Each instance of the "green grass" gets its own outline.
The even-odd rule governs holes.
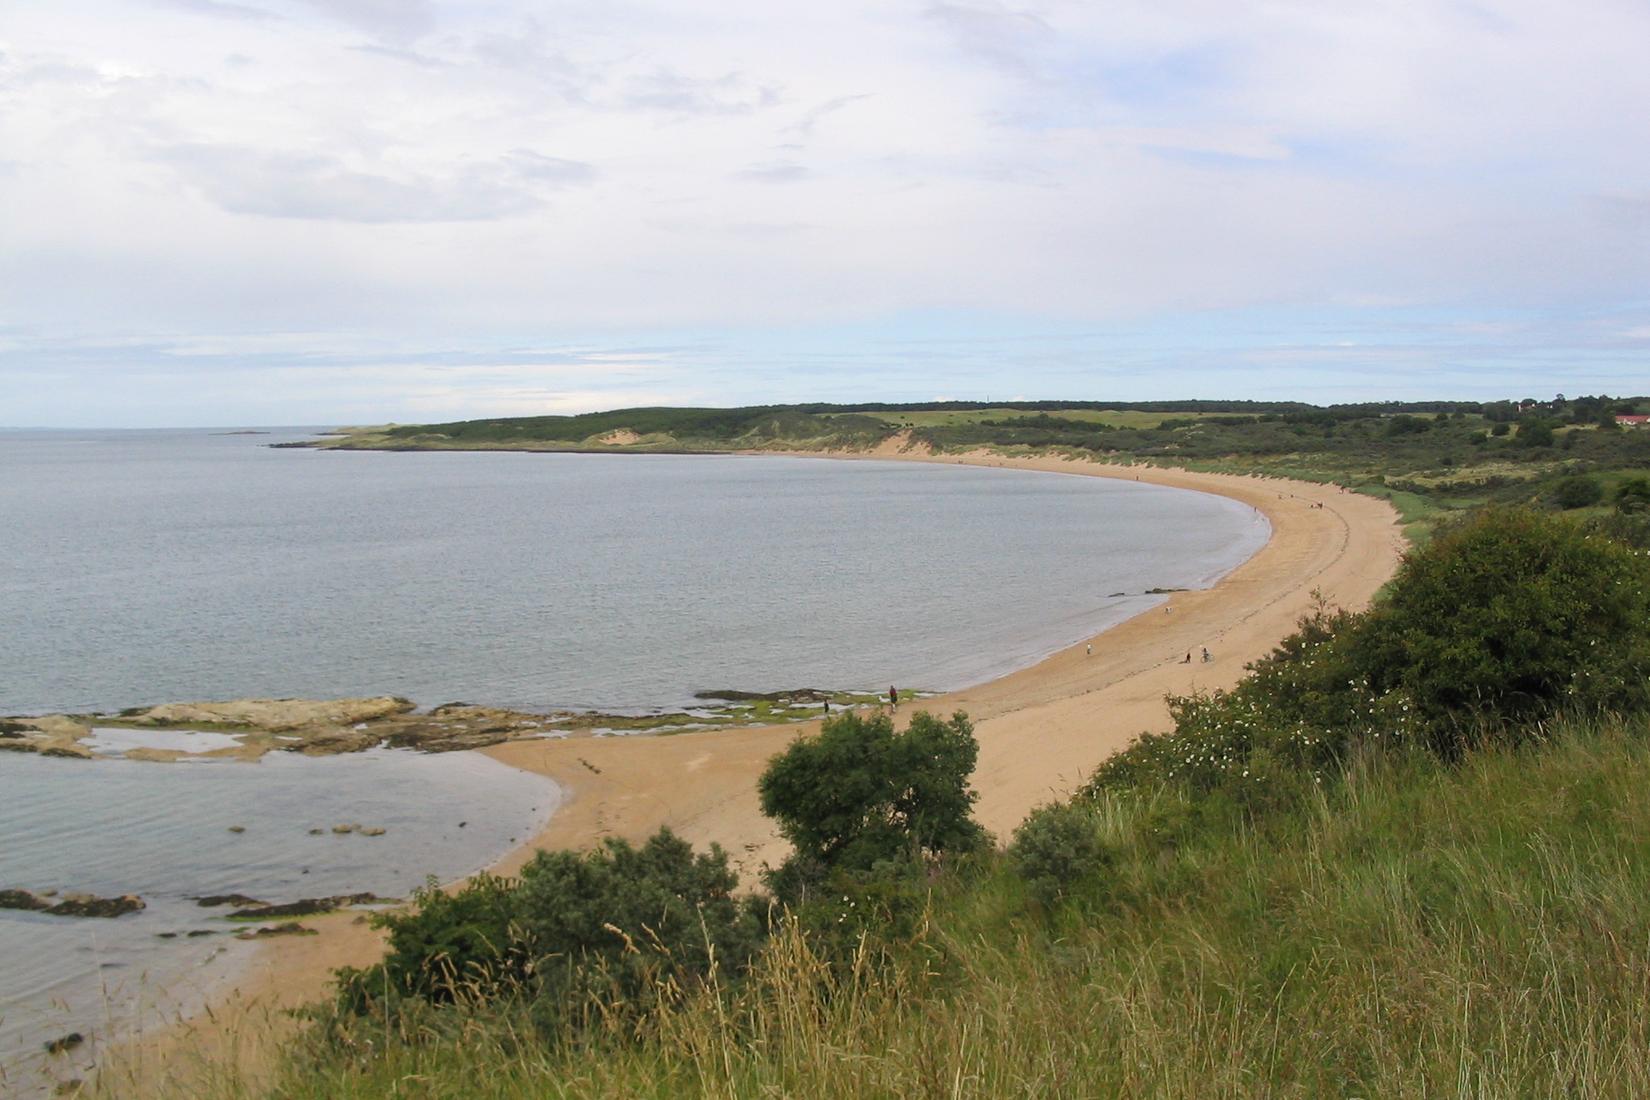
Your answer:
[[[830,966],[795,928],[778,935],[754,979],[738,992],[721,985],[695,991],[632,1025],[614,1020],[578,1044],[548,1045],[509,1007],[444,1009],[394,1029],[362,1023],[309,1038],[266,1095],[279,1098],[629,1096],[1041,1096],[1286,1097],[1353,1096],[1644,1096],[1650,1087],[1650,800],[1650,730],[1642,721],[1560,728],[1548,746],[1480,753],[1456,768],[1419,755],[1369,756],[1321,796],[1256,828],[1161,790],[1095,802],[1092,820],[1118,854],[1110,870],[1082,883],[1052,912],[1038,907],[1000,857],[933,881],[923,931],[907,944],[864,947],[854,960]]]

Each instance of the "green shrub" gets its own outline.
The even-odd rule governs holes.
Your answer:
[[[734,977],[745,968],[765,935],[764,898],[734,898],[738,880],[719,845],[702,855],[668,829],[662,829],[638,848],[613,837],[591,852],[539,852],[524,869],[515,899],[516,920],[534,955],[539,1019],[555,1024],[591,1003],[637,1011],[661,995],[689,989],[716,971]]]
[[[1398,694],[1413,706],[1434,747],[1454,755],[1477,728],[1506,729],[1510,724],[1538,720],[1558,709],[1602,710],[1638,706],[1650,698],[1650,561],[1632,549],[1562,519],[1530,511],[1497,509],[1485,512],[1436,538],[1426,550],[1409,555],[1391,586],[1389,598],[1359,625],[1349,657],[1377,695]]]
[[[638,848],[613,837],[591,852],[539,852],[515,882],[484,875],[450,895],[432,886],[416,894],[414,909],[377,918],[389,931],[387,956],[378,966],[341,974],[339,1002],[347,1012],[397,1012],[402,1000],[436,1004],[518,998],[532,1003],[532,1016],[554,1037],[580,1025],[593,1010],[610,1017],[643,1011],[660,997],[687,992],[714,973],[734,979],[746,968],[766,933],[765,898],[734,898],[737,879],[719,846],[702,855],[665,828]]]
[[[858,871],[898,859],[978,850],[987,843],[987,834],[969,815],[976,795],[967,784],[979,750],[966,714],[959,712],[946,722],[922,711],[913,716],[906,731],[897,734],[888,715],[865,718],[851,712],[826,721],[817,737],[797,741],[772,760],[758,783],[763,813],[775,819],[797,855],[768,878],[771,886],[787,901],[797,901],[808,885],[837,870]]]
[[[1617,510],[1625,514],[1633,514],[1650,510],[1650,478],[1640,476],[1626,479],[1617,486],[1614,496],[1614,503]]]
[[[1110,854],[1100,838],[1093,813],[1083,800],[1038,807],[1016,830],[1009,851],[1010,866],[1026,883],[1033,896],[1045,906],[1052,906],[1076,883],[1102,872],[1108,864]]]
[[[1568,510],[1590,506],[1603,499],[1603,488],[1595,478],[1581,475],[1564,478],[1557,486],[1553,494],[1553,501],[1561,509]]]

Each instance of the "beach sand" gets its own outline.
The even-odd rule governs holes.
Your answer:
[[[1272,535],[1266,546],[1208,590],[1174,593],[1160,606],[999,680],[899,707],[900,712],[969,713],[980,745],[976,817],[1003,842],[1033,807],[1069,795],[1106,758],[1143,732],[1169,729],[1166,694],[1229,687],[1242,677],[1244,665],[1268,653],[1311,608],[1317,591],[1334,607],[1363,609],[1395,571],[1405,546],[1395,513],[1386,502],[1327,486],[1273,479],[1102,464],[1049,456],[1011,457],[986,452],[932,457],[897,438],[868,453],[827,457],[959,463],[1116,478],[1216,493],[1255,507],[1271,521]],[[610,835],[638,841],[667,825],[697,846],[714,842],[725,848],[746,882],[785,856],[785,845],[759,808],[755,782],[771,757],[795,739],[817,732],[818,722],[654,737],[619,737],[510,742],[482,750],[505,763],[550,777],[563,787],[564,801],[543,832],[492,869],[514,873],[540,848],[585,848]],[[352,913],[305,921],[323,934],[266,946],[209,1013],[125,1044],[107,1058],[100,1082],[115,1095],[161,1094],[181,1081],[201,1082],[229,1064],[255,1075],[293,1026],[281,1012],[324,997],[333,968],[371,963],[381,949],[380,935]],[[921,634],[921,608],[912,608],[913,632]],[[1206,645],[1213,662],[1198,659]]]

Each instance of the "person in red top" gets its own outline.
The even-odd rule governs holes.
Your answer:
[[[890,707],[897,707],[898,697],[895,687],[891,686],[889,690],[889,701]]]

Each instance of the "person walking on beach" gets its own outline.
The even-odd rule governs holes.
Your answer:
[[[1210,663],[1212,660],[1212,656],[1209,650],[1205,645],[1201,649],[1201,659],[1203,663]]]
[[[1086,656],[1092,656],[1093,650],[1092,643],[1088,643],[1086,647]]]
[[[1188,664],[1192,663],[1192,655],[1189,649],[1183,662],[1184,663]]]
[[[897,708],[898,696],[896,688],[892,685],[889,690],[889,704],[891,709]]]

